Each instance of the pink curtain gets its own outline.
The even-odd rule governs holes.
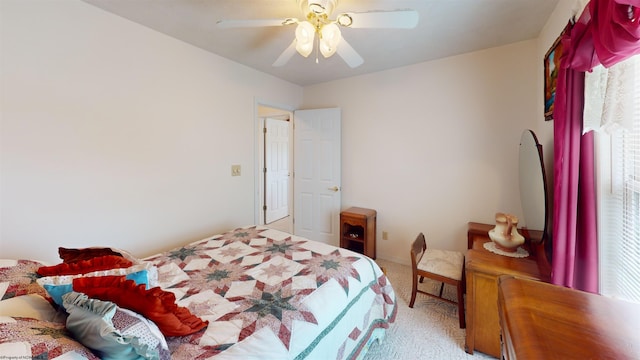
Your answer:
[[[640,52],[639,0],[592,0],[573,27],[562,37],[563,54],[561,58],[554,108],[554,201],[552,283],[595,293],[598,291],[596,204],[593,133],[582,134],[582,126],[584,99],[584,72],[600,64],[608,67]]]
[[[593,28],[592,32],[594,39],[593,43],[600,62],[604,67],[609,67],[634,55],[640,52],[639,40],[640,38],[640,28],[638,24],[640,12],[640,0],[592,0],[589,5],[589,9],[592,15],[592,24]]]
[[[559,71],[554,114],[554,202],[552,283],[591,292],[598,292],[597,275],[597,241],[595,225],[595,189],[584,189],[585,182],[594,184],[593,165],[585,169],[581,165],[593,159],[593,142],[583,141],[582,128],[582,116],[584,101],[584,73],[570,68]],[[593,133],[584,136],[592,138]]]
[[[640,53],[640,0],[591,0],[571,30],[562,38],[563,44],[565,66],[576,70],[587,71],[600,64],[609,67],[634,55]]]

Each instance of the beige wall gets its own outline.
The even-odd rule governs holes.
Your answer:
[[[235,227],[254,223],[254,122],[256,101],[299,107],[301,103],[302,88],[206,52],[79,1],[2,0],[1,109],[2,113],[1,214],[0,257],[36,258],[56,262],[58,245],[74,247],[105,245],[120,247],[139,255],[145,255]],[[242,177],[231,177],[231,164],[242,165]]]
[[[306,108],[338,106],[343,110],[343,207],[354,206],[372,207],[378,211],[378,257],[404,263],[409,263],[408,251],[410,243],[419,232],[424,232],[430,246],[459,250],[466,249],[466,226],[469,221],[492,223],[497,210],[512,213],[520,217],[521,224],[526,226],[520,205],[518,178],[518,149],[521,132],[526,129],[533,130],[542,144],[551,202],[553,162],[553,121],[543,121],[543,58],[548,49],[567,23],[569,18],[584,6],[585,0],[561,0],[537,39],[373,74],[336,81],[305,88],[304,104]],[[389,240],[381,240],[382,231],[388,231]]]
[[[536,41],[531,40],[510,45],[419,64],[402,68],[305,87],[304,106],[308,108],[334,106],[342,107],[343,126],[342,199],[344,207],[353,206],[369,207],[378,210],[378,257],[407,263],[410,243],[419,232],[424,232],[431,247],[466,250],[466,226],[469,221],[492,222],[497,210],[521,215],[518,185],[518,151],[521,132],[542,122],[542,112],[537,102],[539,72]],[[381,240],[381,231],[388,231],[389,240]]]
[[[378,257],[406,263],[409,243],[422,230],[432,246],[465,250],[467,221],[492,222],[496,210],[521,215],[517,174],[518,142],[523,129],[534,129],[545,148],[545,156],[552,154],[553,124],[542,120],[542,57],[567,20],[574,2],[562,0],[538,39],[387,71],[302,88],[229,61],[78,1],[2,0],[1,132],[2,148],[0,257],[37,258],[55,262],[57,246],[117,246],[142,256],[254,221],[255,169],[254,127],[257,103],[278,104],[287,109],[341,106],[343,127],[343,206],[371,207],[378,211]],[[231,164],[242,164],[242,177],[230,177]],[[380,240],[382,230],[389,232],[389,240]]]

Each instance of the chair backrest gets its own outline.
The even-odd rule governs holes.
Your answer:
[[[426,243],[424,234],[420,233],[417,237],[412,244],[411,249],[411,254],[412,268],[417,270],[417,265],[420,261],[426,249]]]

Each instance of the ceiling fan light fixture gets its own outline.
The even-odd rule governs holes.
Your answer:
[[[320,51],[325,58],[332,56],[336,51],[338,45],[342,39],[340,29],[335,23],[331,23],[326,25],[322,27],[320,35]]]
[[[351,26],[353,22],[353,20],[351,16],[347,14],[341,14],[337,17],[336,21],[340,26],[347,27]]]
[[[312,13],[319,14],[324,14],[326,10],[325,9],[321,4],[315,3],[310,3],[309,5],[309,9]]]
[[[337,3],[337,0],[298,0],[299,5],[302,12],[306,15],[310,14],[321,15],[330,15],[333,11]]]
[[[306,21],[302,21],[304,22],[299,22],[295,32],[296,40],[296,49],[301,56],[307,57],[312,52],[314,43],[315,29],[313,25]]]
[[[298,23],[298,19],[292,18],[286,18],[282,23],[282,25],[290,25]]]
[[[334,19],[331,15],[340,0],[295,0],[304,16],[301,20],[296,18],[274,19],[234,20],[219,21],[217,26],[222,28],[239,27],[286,26],[296,24],[295,37],[273,64],[273,66],[282,66],[297,53],[306,58],[315,50],[315,59],[317,64],[320,52],[326,59],[336,53],[352,68],[360,66],[364,61],[347,40],[342,38],[340,27],[362,28],[399,29],[410,29],[417,26],[419,18],[418,12],[410,9],[402,10],[355,12],[338,13]]]

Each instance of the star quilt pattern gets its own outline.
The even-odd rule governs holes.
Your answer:
[[[237,229],[147,258],[158,267],[161,288],[175,293],[178,305],[187,307],[193,314],[209,321],[209,327],[193,335],[167,339],[173,358],[195,359],[224,358],[260,359],[333,358],[340,359],[357,358],[371,341],[381,336],[395,318],[396,308],[395,295],[391,284],[373,260],[354,252],[264,227],[252,226]]]

